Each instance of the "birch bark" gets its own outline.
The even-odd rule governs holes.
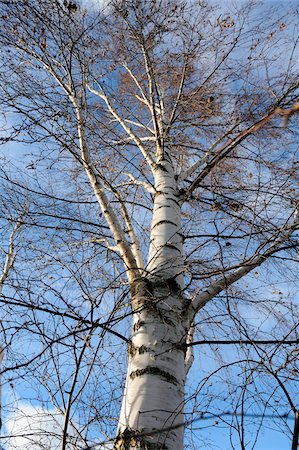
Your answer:
[[[150,243],[147,271],[150,277],[156,277],[171,281],[175,285],[182,290],[183,286],[183,237],[181,228],[180,209],[180,194],[170,156],[166,152],[163,159],[158,160],[154,170],[154,175],[155,197],[153,209],[153,216],[151,228]]]
[[[160,449],[179,450],[183,449],[183,436],[184,432],[183,421],[184,387],[186,375],[184,363],[185,357],[182,342],[187,332],[181,319],[183,301],[180,294],[171,293],[167,284],[159,286],[157,281],[156,285],[149,282],[141,281],[135,288],[133,299],[134,317],[132,336],[129,348],[129,359],[127,377],[119,423],[118,434],[114,448],[118,450],[153,449]]]
[[[148,261],[144,279],[134,283],[132,291],[133,318],[133,327],[129,352],[128,372],[120,417],[118,435],[114,449],[161,449],[178,450],[183,449],[184,422],[183,418],[184,388],[186,375],[185,364],[185,355],[182,343],[185,342],[188,330],[182,318],[184,303],[182,294],[183,284],[183,240],[180,221],[180,196],[173,166],[169,155],[165,153],[158,161],[154,168],[154,180],[155,194]]]

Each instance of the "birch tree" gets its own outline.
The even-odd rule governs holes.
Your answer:
[[[61,449],[67,448],[68,430],[76,403],[88,382],[95,381],[96,365],[92,355],[98,355],[100,350],[94,343],[99,332],[124,341],[128,348],[127,371],[114,444],[114,449],[183,449],[186,405],[185,389],[188,372],[192,366],[194,333],[200,337],[200,321],[209,318],[212,334],[223,336],[226,325],[214,317],[228,313],[229,337],[244,339],[251,331],[258,335],[258,327],[247,325],[245,310],[258,311],[263,303],[265,317],[274,316],[276,339],[296,338],[296,316],[291,298],[283,307],[293,313],[291,326],[284,330],[278,303],[261,302],[241,290],[253,276],[276,278],[281,262],[287,271],[292,270],[298,243],[297,183],[298,153],[296,104],[298,96],[298,31],[294,27],[293,16],[282,9],[271,15],[262,6],[242,5],[242,11],[221,9],[199,2],[182,2],[178,0],[112,2],[103,6],[55,0],[3,1],[1,5],[1,102],[6,120],[2,141],[21,145],[24,175],[19,176],[20,165],[2,171],[2,181],[28,200],[23,239],[28,243],[19,254],[19,261],[5,277],[3,304],[12,309],[26,311],[27,332],[38,331],[44,346],[30,362],[50,351],[52,364],[45,362],[44,372],[56,373],[57,390],[40,374],[41,383],[49,389],[51,400],[65,418],[61,442]],[[59,343],[71,336],[75,363],[71,387],[66,391],[59,366]],[[39,315],[61,321],[66,330],[58,337],[58,324],[50,341]],[[267,368],[283,390],[273,357],[270,361],[251,358],[250,363]],[[75,288],[65,291],[61,269],[67,270]],[[81,363],[88,354],[91,370]],[[295,412],[298,408],[290,397],[289,407]],[[237,326],[234,314],[238,311],[241,315]],[[45,274],[55,281],[46,283]],[[279,267],[273,268],[270,261],[275,261]],[[240,439],[245,449],[243,434]]]

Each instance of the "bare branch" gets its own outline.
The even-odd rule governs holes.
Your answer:
[[[15,249],[14,245],[15,237],[21,225],[21,224],[20,220],[18,220],[15,225],[10,235],[9,239],[9,243],[8,250],[4,253],[6,253],[6,256],[4,266],[2,273],[0,277],[0,294],[1,294],[5,281],[6,281],[13,266],[15,261]]]
[[[101,92],[93,88],[89,85],[86,85],[90,92],[96,95],[103,100],[106,104],[110,113],[115,117],[122,127],[130,137],[136,144],[147,162],[152,169],[154,168],[155,164],[147,149],[144,146],[141,140],[126,123],[126,122],[120,115],[112,105],[104,91]]]
[[[194,360],[193,341],[195,329],[194,324],[191,324],[190,328],[189,328],[186,340],[186,344],[185,344],[187,347],[185,358],[185,367],[186,373],[187,375],[189,371],[192,366]]]
[[[125,62],[123,65],[123,66],[126,70],[137,87],[141,95],[141,97],[140,98],[138,94],[135,95],[136,98],[144,104],[146,104],[150,109],[150,104],[148,99],[147,98],[143,88],[142,87],[137,78],[129,67]]]
[[[108,199],[104,188],[99,177],[98,173],[91,162],[90,155],[83,125],[84,123],[79,106],[76,104],[76,100],[74,98],[73,100],[76,106],[76,110],[78,123],[78,134],[82,159],[82,163],[90,181],[92,187],[106,219],[122,258],[128,275],[128,279],[132,281],[138,272],[138,265],[128,242],[115,213]]]
[[[133,184],[138,185],[144,187],[145,190],[151,194],[155,195],[155,190],[153,186],[150,184],[141,180],[138,180],[134,175],[130,173],[126,173],[126,174],[133,183]]]
[[[299,103],[296,103],[291,109],[284,109],[277,107],[273,108],[254,124],[240,133],[234,138],[224,145],[210,158],[211,154],[211,149],[206,153],[205,157],[198,161],[185,172],[181,175],[180,180],[184,179],[196,170],[203,165],[204,166],[199,174],[186,191],[186,197],[188,198],[191,194],[200,184],[216,165],[225,158],[244,140],[249,136],[253,134],[264,126],[269,120],[278,115],[283,115],[284,119],[283,126],[286,126],[289,117],[299,111]]]
[[[198,293],[189,305],[187,314],[193,320],[196,313],[220,293],[239,280],[266,261],[274,254],[282,250],[284,245],[299,226],[298,215],[298,209],[296,209],[294,213],[294,223],[282,232],[278,234],[278,238],[263,252],[258,252],[249,259],[241,264],[239,267],[229,274],[212,284],[205,290]]]

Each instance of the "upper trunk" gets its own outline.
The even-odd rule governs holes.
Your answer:
[[[183,238],[181,229],[180,208],[180,195],[173,167],[171,162],[166,155],[164,159],[157,164],[154,171],[155,191],[155,196],[151,229],[151,235],[147,271],[151,277],[167,280],[171,280],[182,289],[183,285],[183,260],[182,256]]]

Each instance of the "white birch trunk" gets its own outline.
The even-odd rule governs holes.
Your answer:
[[[188,330],[182,317],[184,305],[182,293],[183,285],[183,241],[180,222],[180,196],[172,164],[166,155],[154,167],[155,194],[148,263],[144,278],[134,284],[132,289],[133,321],[133,328],[129,353],[128,370],[117,436],[114,448],[118,450],[152,449],[183,450],[184,424],[183,409],[184,403],[184,389],[186,374],[184,345]]]
[[[0,376],[0,434],[3,434],[1,433],[2,429],[2,381]],[[0,367],[1,365],[4,354],[4,351],[2,347],[0,345]]]
[[[155,197],[151,230],[148,264],[146,269],[150,277],[166,280],[173,280],[182,290],[183,286],[183,239],[181,227],[180,194],[177,183],[172,164],[166,155],[162,161],[158,162],[154,170],[154,177]]]
[[[134,308],[134,322],[131,343],[129,347],[129,360],[127,377],[119,423],[118,436],[115,443],[115,450],[131,450],[140,449],[145,450],[154,449],[183,450],[184,422],[183,413],[185,376],[184,351],[182,345],[186,335],[186,330],[182,324],[181,315],[183,302],[180,295],[169,292],[168,286],[154,287],[151,294],[150,284],[141,281],[142,288],[137,290],[133,300]]]

